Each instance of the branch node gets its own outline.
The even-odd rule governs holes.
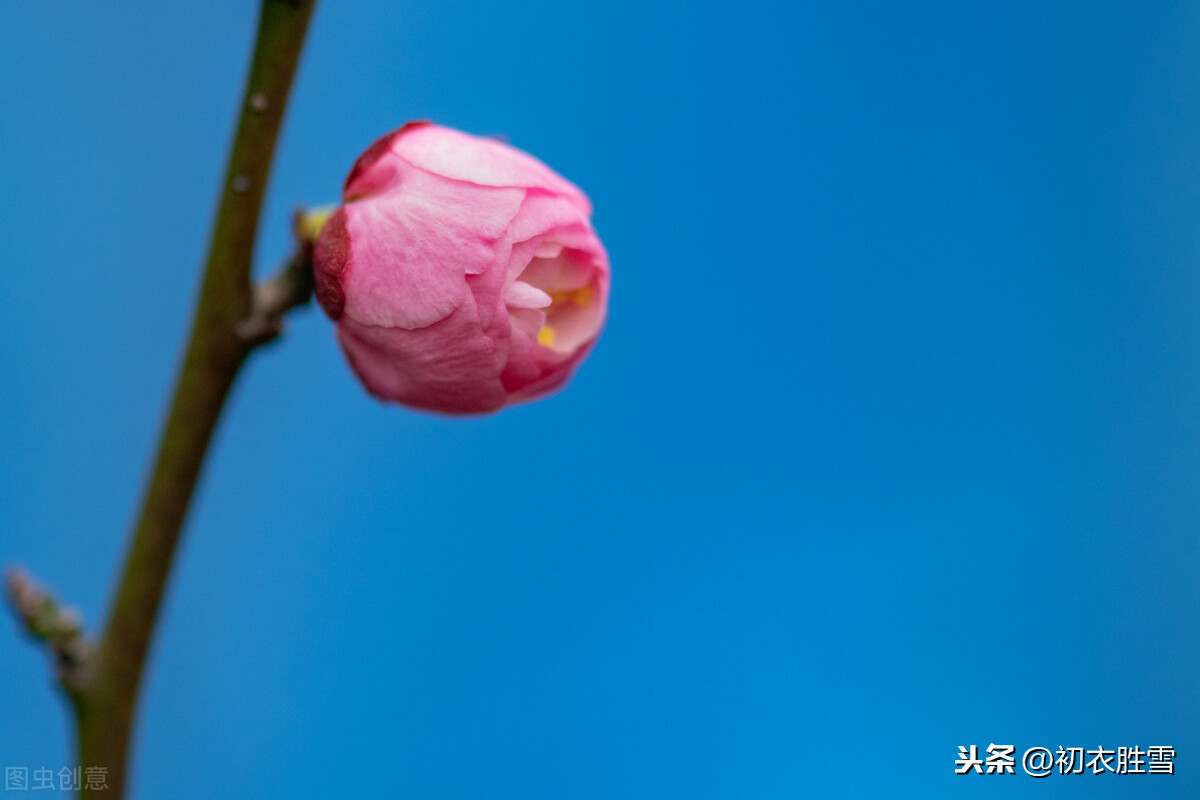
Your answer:
[[[324,223],[333,211],[333,207],[320,207],[311,210],[297,209],[293,216],[293,229],[296,241],[296,250],[286,264],[271,278],[256,285],[253,290],[250,313],[237,328],[238,337],[252,348],[274,340],[282,333],[284,316],[292,309],[309,303],[314,292],[313,253],[316,239]]]
[[[301,241],[296,253],[276,275],[256,285],[253,290],[250,315],[237,326],[237,334],[248,346],[253,347],[272,341],[282,333],[284,316],[292,309],[307,304],[311,299],[313,292],[312,253],[311,246]]]

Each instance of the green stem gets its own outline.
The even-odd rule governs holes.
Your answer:
[[[127,763],[140,683],[163,592],[188,508],[214,430],[235,377],[256,342],[238,331],[252,311],[251,263],[259,216],[275,145],[315,0],[263,0],[252,64],[226,177],[191,335],[168,418],[108,622],[97,649],[85,690],[75,697],[80,764],[107,768],[108,798],[124,797]]]

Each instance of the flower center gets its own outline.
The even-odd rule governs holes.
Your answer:
[[[523,328],[538,344],[559,354],[569,355],[598,333],[603,315],[596,286],[598,272],[588,253],[547,243],[539,247],[538,253],[505,292],[505,299],[514,323]]]

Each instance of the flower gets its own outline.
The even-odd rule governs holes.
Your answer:
[[[355,372],[374,396],[414,407],[448,413],[482,413],[541,397],[562,387],[593,347],[605,320],[610,279],[607,254],[590,224],[591,203],[579,189],[533,157],[503,143],[427,123],[409,123],[372,144],[357,160],[344,185],[343,204],[325,222],[314,248],[316,297],[337,327],[338,338]]]

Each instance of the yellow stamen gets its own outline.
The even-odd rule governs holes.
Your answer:
[[[593,292],[593,288],[591,283],[573,292],[572,300],[577,306],[584,307],[588,306],[592,302]]]
[[[547,325],[542,327],[537,334],[537,340],[539,344],[548,347],[553,347],[555,338],[554,329]]]
[[[576,290],[572,290],[553,292],[548,293],[555,304],[561,304],[569,302],[581,307],[587,307],[592,301],[594,291],[592,285],[589,284]]]

